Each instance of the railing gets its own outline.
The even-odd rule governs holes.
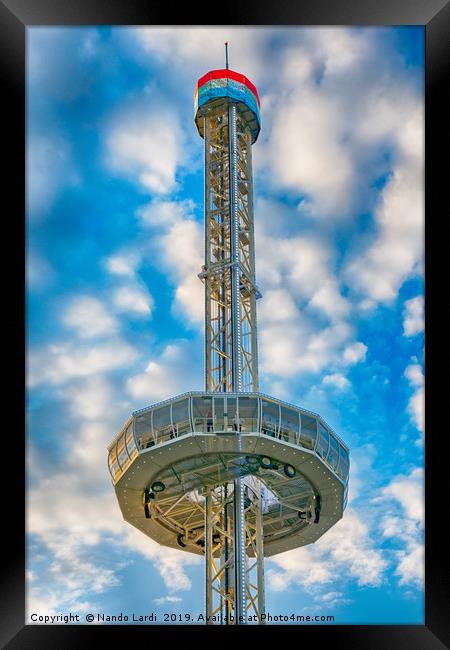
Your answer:
[[[293,445],[303,447],[316,453],[345,484],[348,482],[349,464],[348,449],[331,429],[318,415],[261,394],[252,393],[226,394],[194,392],[182,395],[135,412],[109,448],[108,466],[114,483],[116,483],[140,451],[169,442],[194,432],[215,435],[232,435],[238,433],[260,433]]]

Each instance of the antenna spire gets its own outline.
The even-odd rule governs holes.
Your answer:
[[[226,69],[229,69],[228,58],[228,41],[226,41],[225,44],[225,49],[226,65]]]

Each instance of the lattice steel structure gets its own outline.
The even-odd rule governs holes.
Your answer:
[[[259,296],[255,279],[255,255],[251,147],[260,130],[259,101],[257,90],[245,76],[229,70],[227,66],[226,70],[210,71],[199,80],[195,92],[195,121],[205,144],[205,263],[200,277],[205,283],[205,390],[217,392],[256,392],[258,387],[256,301]],[[214,547],[207,542],[205,547],[206,569],[206,615],[211,618],[225,607],[225,620],[230,621],[233,607],[235,622],[246,623],[247,602],[252,605],[260,622],[264,611],[264,589],[257,589],[252,595],[247,556],[248,539],[262,540],[262,517],[255,517],[253,534],[250,530],[249,515],[253,508],[259,509],[259,490],[254,491],[254,503],[245,508],[243,478],[237,478],[232,485],[233,514],[230,519],[233,535],[225,534],[220,567],[216,565],[213,555]],[[222,520],[228,522],[228,485],[217,490],[216,501],[222,512]],[[257,584],[264,585],[263,551],[256,555]],[[210,529],[207,508],[206,525],[206,540]],[[235,428],[239,436],[240,428],[238,420]],[[214,604],[216,594],[219,602]]]
[[[200,276],[205,282],[205,311],[206,391],[258,391],[256,304],[258,294],[255,277],[252,161],[251,156],[252,132],[243,112],[227,98],[219,98],[207,103],[202,111],[197,112],[197,122],[205,140],[205,267]]]
[[[205,393],[188,393],[135,412],[109,447],[108,465],[124,519],[161,544],[205,556],[205,610],[207,623],[242,624],[265,621],[264,557],[314,542],[341,518],[346,505],[349,467],[349,449],[318,415],[258,392],[258,375],[256,301],[260,294],[256,286],[251,148],[260,132],[259,96],[255,87],[246,77],[227,68],[211,71],[199,79],[195,92],[195,121],[205,147],[205,262],[199,275],[205,286]]]

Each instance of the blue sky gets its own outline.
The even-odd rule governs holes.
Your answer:
[[[270,558],[265,564],[267,608],[273,614],[334,615],[337,623],[423,623],[423,72],[423,28],[36,28],[27,29],[27,260],[28,416],[27,555],[28,613],[158,613],[203,612],[203,566],[200,558],[159,546],[122,520],[107,469],[106,447],[132,411],[181,392],[203,388],[203,286],[197,277],[202,261],[203,187],[203,145],[193,122],[193,93],[197,79],[210,69],[223,67],[225,39],[230,41],[230,67],[247,75],[260,91],[262,131],[253,149],[257,281],[264,297],[258,302],[260,390],[320,413],[351,448],[350,500],[343,519],[315,544]]]

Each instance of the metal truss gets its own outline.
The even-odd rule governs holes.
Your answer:
[[[256,300],[259,295],[255,282],[255,267],[252,169],[251,152],[252,138],[250,129],[236,102],[220,99],[205,106],[203,117],[205,148],[205,263],[199,277],[205,282],[205,383],[207,392],[258,392]],[[246,624],[248,605],[260,610],[260,599],[264,600],[263,576],[262,525],[261,513],[254,517],[254,526],[251,530],[247,514],[244,480],[238,477],[231,485],[226,483],[219,489],[207,491],[205,509],[206,609],[210,621],[218,610],[224,623],[230,623],[231,610],[236,624]],[[248,543],[255,545],[258,573],[254,594],[249,576],[247,549]],[[223,538],[223,550],[219,567],[215,559],[215,544],[212,531],[220,525]],[[222,496],[222,502],[217,495],[226,495],[232,484],[232,513],[228,512],[230,502],[228,496]],[[214,596],[218,597],[219,603],[214,606]]]
[[[240,481],[229,482],[217,487],[207,488],[204,497],[196,491],[159,499],[152,507],[152,518],[178,533],[179,545],[194,543],[204,548],[206,576],[205,587],[206,620],[208,624],[246,624],[251,613],[253,622],[262,623],[265,610],[264,576],[263,525],[261,490],[261,482],[254,477],[248,476],[242,479],[242,495],[237,497],[234,486]],[[243,505],[244,563],[234,561],[239,552],[239,544],[235,544],[236,528],[240,526],[240,497]],[[240,606],[235,605],[238,598]]]
[[[219,101],[206,107],[204,118],[205,158],[205,264],[199,276],[205,283],[205,358],[206,390],[216,392],[244,391],[253,392],[258,390],[256,300],[259,295],[255,282],[253,190],[251,150],[251,133],[235,104]]]
[[[260,483],[257,479],[246,477],[242,496],[244,508],[245,556],[244,565],[239,568],[239,563],[235,561],[235,552],[239,553],[239,549],[235,544],[235,530],[239,511],[238,500],[234,491],[236,481],[208,491],[205,497],[205,513],[206,617],[208,624],[246,624],[251,613],[254,623],[263,623],[265,608],[262,508]],[[244,571],[245,579],[240,579],[239,571]],[[236,607],[237,597],[240,601],[243,607]],[[238,594],[239,588],[244,589],[244,593]]]
[[[165,490],[155,499],[151,499],[148,508],[151,518],[165,529],[170,531],[176,535],[180,547],[196,545],[204,549],[206,541],[205,527],[205,494],[211,492],[213,501],[217,501],[220,490],[226,490],[234,508],[235,491],[233,483],[237,483],[243,496],[241,500],[243,516],[242,531],[247,530],[238,543],[243,558],[242,548],[249,557],[255,557],[258,552],[248,541],[248,529],[254,529],[257,522],[256,497],[251,498],[252,507],[248,509],[248,499],[246,493],[250,489],[256,495],[261,488],[266,496],[266,504],[261,514],[263,520],[264,538],[265,542],[281,538],[285,535],[308,525],[307,521],[299,517],[298,512],[312,511],[314,507],[314,489],[302,476],[290,478],[285,476],[283,470],[258,470],[258,477],[247,470],[241,454],[226,459],[220,454],[209,454],[191,459],[187,470],[184,461],[172,465],[159,475],[159,479],[165,484]],[[228,517],[229,527],[224,522],[224,530],[234,535],[236,529],[232,524],[234,514],[230,511]],[[220,544],[224,544],[223,549],[229,543],[220,538]],[[247,560],[243,559],[241,568],[246,565]],[[232,556],[229,561],[234,566]],[[254,481],[249,487],[249,480]]]

